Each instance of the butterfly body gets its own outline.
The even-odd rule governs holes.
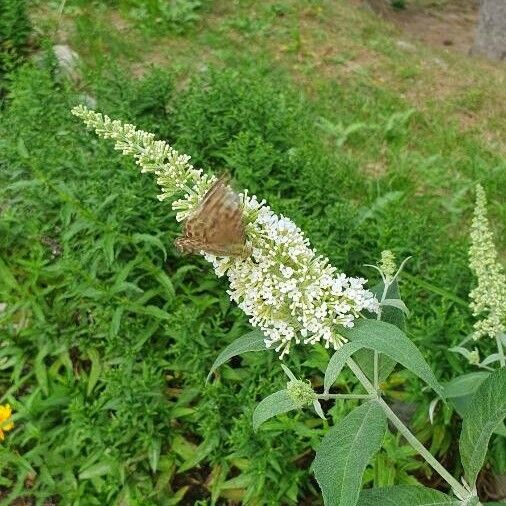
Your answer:
[[[211,187],[194,213],[186,219],[183,230],[183,236],[175,240],[176,247],[183,253],[190,254],[198,253],[202,251],[218,256],[229,256],[242,257],[247,256],[246,238],[243,212],[239,196],[228,185],[228,177],[222,177]]]

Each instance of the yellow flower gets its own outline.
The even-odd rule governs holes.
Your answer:
[[[14,428],[14,424],[11,419],[12,414],[12,410],[9,404],[4,405],[0,405],[0,441],[3,441],[5,436],[4,433],[13,429]]]

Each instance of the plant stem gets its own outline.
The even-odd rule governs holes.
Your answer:
[[[506,365],[506,360],[503,346],[500,333],[499,332],[496,336],[497,348],[498,346],[499,359],[501,367],[505,367]]]
[[[455,493],[462,497],[469,497],[469,492],[441,465],[415,436],[411,432],[378,394],[377,390],[374,389],[374,385],[370,382],[356,362],[351,358],[347,360],[347,364],[367,391],[371,394],[375,395],[376,400],[380,405],[384,411],[387,417],[408,442],[427,462],[451,487]]]
[[[319,394],[318,399],[326,400],[331,399],[372,399],[376,397],[375,395],[367,394]]]
[[[373,482],[373,487],[376,488],[380,486],[379,481],[379,454],[378,452],[375,456],[373,466],[374,475]]]
[[[374,373],[374,384],[373,384],[375,391],[378,391],[379,387],[379,354],[375,349],[374,352],[374,369],[373,367]]]
[[[379,388],[379,355],[378,351],[374,350],[373,367],[373,384],[376,393]],[[387,278],[382,274],[383,282],[383,291],[381,296],[380,305],[380,309],[377,315],[376,319],[381,320],[382,309],[382,305],[386,297],[389,288],[391,283],[387,282]]]

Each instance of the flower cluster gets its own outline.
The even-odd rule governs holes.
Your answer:
[[[474,338],[478,339],[487,335],[494,338],[501,333],[506,332],[506,278],[503,267],[500,263],[494,243],[494,239],[487,216],[486,201],[486,195],[481,185],[476,186],[476,203],[471,228],[471,244],[469,252],[470,266],[477,278],[478,284],[470,293],[471,302],[470,306],[474,315],[480,318],[475,324]]]
[[[14,424],[11,419],[12,415],[12,410],[9,404],[4,405],[0,405],[0,441],[3,441],[5,437],[4,433],[13,429],[14,428]]]
[[[301,408],[312,405],[317,399],[317,394],[313,390],[311,385],[309,381],[304,381],[295,379],[288,382],[286,389],[290,398],[298,408]]]
[[[381,258],[379,267],[385,276],[387,281],[391,281],[393,278],[397,269],[395,260],[395,256],[391,250],[383,250],[381,253]]]
[[[205,258],[212,263],[217,276],[227,275],[230,283],[229,295],[249,317],[250,323],[262,330],[266,337],[265,345],[276,349],[281,358],[290,351],[292,343],[322,343],[327,347],[339,348],[346,340],[338,333],[341,327],[352,327],[363,310],[379,312],[379,305],[372,293],[364,288],[365,279],[349,278],[332,267],[326,258],[317,255],[300,229],[288,218],[276,215],[266,203],[245,192],[240,195],[243,206],[248,244],[251,254],[248,258],[221,257],[205,254]],[[188,155],[180,155],[163,141],[156,141],[152,134],[136,130],[134,126],[111,120],[82,106],[73,109],[73,113],[80,118],[100,136],[116,141],[116,149],[133,156],[143,172],[153,172],[162,190],[161,200],[182,191],[185,196],[173,203],[178,222],[186,219],[195,209],[216,178],[204,175],[190,164]]]

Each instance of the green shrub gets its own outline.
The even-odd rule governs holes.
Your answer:
[[[31,29],[31,25],[28,17],[26,0],[0,0],[0,95],[5,93],[5,84],[2,84],[5,79],[7,74],[15,68],[22,60],[26,52],[29,37]]]
[[[219,350],[249,328],[244,316],[227,298],[223,281],[213,277],[207,264],[194,257],[180,258],[172,246],[180,229],[169,206],[156,200],[157,187],[150,177],[141,177],[132,163],[86,132],[69,111],[81,98],[48,69],[25,66],[13,73],[9,105],[0,114],[0,302],[8,304],[0,317],[0,394],[14,407],[16,427],[0,447],[0,497],[8,489],[10,502],[21,496],[91,504],[163,504],[166,497],[184,496],[190,505],[217,497],[253,504],[318,503],[307,465],[319,434],[320,421],[308,415],[273,420],[257,435],[251,429],[251,416],[257,401],[283,384],[272,354],[247,355],[220,370],[223,379],[205,387],[205,377]],[[246,65],[238,71],[216,69],[200,73],[182,90],[170,71],[157,70],[137,81],[112,66],[109,75],[88,74],[88,92],[96,97],[100,110],[163,136],[206,170],[232,172],[239,188],[246,187],[303,227],[313,244],[348,274],[370,276],[365,267],[386,247],[416,256],[406,270],[423,274],[425,285],[403,284],[405,299],[412,312],[409,330],[431,360],[440,378],[453,374],[447,362],[456,358],[447,350],[472,323],[464,300],[471,282],[467,267],[467,244],[459,230],[467,215],[462,202],[448,202],[440,195],[456,186],[460,190],[480,176],[497,196],[506,181],[499,161],[471,139],[416,114],[407,121],[406,105],[384,91],[363,85],[353,93],[333,86],[332,111],[321,109],[300,96],[286,79]],[[338,150],[333,136],[316,127],[322,114],[334,122],[374,124],[374,129],[354,132]],[[316,384],[322,381],[320,366],[327,354],[325,349],[314,349],[305,358],[289,357],[288,364],[297,374],[303,363]],[[362,173],[363,164],[384,149],[388,170],[374,181]],[[443,448],[446,440],[421,421],[428,439]],[[456,181],[448,182],[448,173],[458,160],[460,173]],[[405,479],[400,456],[392,472]],[[430,400],[429,393],[415,398],[423,409]],[[451,298],[440,288],[450,286],[459,296]],[[335,408],[331,413],[337,420],[346,408]],[[411,386],[403,383],[403,396]]]
[[[390,2],[391,6],[395,9],[404,9],[406,6],[406,0],[390,0]]]
[[[140,0],[125,0],[125,4],[129,11],[129,16],[138,23],[146,30],[156,33],[162,31],[169,31],[177,33],[182,33],[191,25],[201,18],[198,12],[202,5],[202,0],[150,0],[146,1]]]
[[[147,34],[158,36],[164,33],[172,33],[181,34],[185,32],[201,19],[201,10],[205,5],[210,3],[210,0],[95,0],[93,3],[98,6],[107,8],[112,7],[119,10],[127,19],[132,21],[135,26],[139,28]],[[72,0],[74,5],[87,7],[91,3],[86,0]]]
[[[275,433],[256,436],[249,426],[256,395],[265,395],[267,385],[258,386],[260,374],[271,385],[281,380],[276,373],[266,377],[262,366],[270,357],[245,359],[243,369],[227,371],[232,384],[204,386],[205,376],[219,348],[248,328],[243,316],[227,299],[221,284],[199,260],[176,257],[172,242],[179,228],[170,209],[156,201],[156,186],[113,153],[107,145],[94,143],[68,111],[79,99],[66,85],[53,81],[50,70],[23,67],[13,78],[10,107],[2,114],[0,176],[0,270],[4,281],[0,286],[0,300],[8,305],[1,317],[2,334],[0,391],[15,408],[17,428],[0,448],[1,485],[11,491],[8,497],[63,498],[63,505],[85,497],[88,504],[102,504],[128,497],[132,504],[162,504],[165,497],[186,492],[189,500],[207,499],[212,492],[194,485],[193,473],[220,474],[213,486],[218,493],[223,482],[240,473],[242,494],[276,504],[283,497],[295,499],[307,486],[306,471],[299,469],[296,462],[281,466],[281,462],[304,452],[308,444],[294,435],[277,440]],[[151,103],[155,74],[141,82],[124,81],[120,99],[109,81],[96,81],[97,98],[108,111],[132,109],[129,115],[140,123],[161,124],[167,119],[165,110]],[[156,79],[167,84],[157,97],[165,102],[171,98],[170,75],[158,73]],[[198,472],[199,459],[192,464],[196,449],[205,466]],[[28,490],[24,485],[27,480],[34,483]]]

